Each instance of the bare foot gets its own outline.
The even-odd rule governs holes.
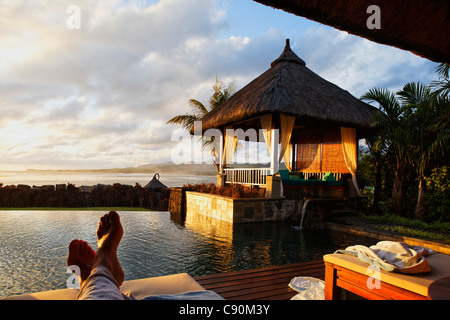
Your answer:
[[[90,274],[94,260],[95,252],[87,242],[80,240],[72,240],[69,246],[69,253],[67,259],[67,266],[75,265],[80,268],[79,280],[81,286]]]
[[[103,216],[100,220],[97,231],[98,247],[93,264],[93,268],[99,266],[103,266],[109,269],[119,286],[124,282],[124,273],[117,257],[117,249],[123,234],[123,229],[121,224],[119,215],[114,211],[110,211],[109,213]]]

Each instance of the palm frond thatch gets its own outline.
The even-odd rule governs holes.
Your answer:
[[[271,64],[271,68],[251,82],[218,107],[210,111],[203,119],[203,130],[214,128],[221,128],[257,117],[267,113],[283,113],[296,116],[298,121],[307,121],[311,119],[325,122],[351,126],[358,128],[367,128],[377,109],[359,100],[346,91],[319,76],[306,67],[306,63],[292,51],[287,39],[285,49],[279,58]]]
[[[255,1],[300,16],[379,43],[396,47],[408,51],[436,62],[445,62],[450,63],[450,26],[448,19],[450,11],[450,0],[421,0],[407,1],[379,0],[375,1],[323,0],[253,0]],[[372,16],[366,13],[372,3],[380,8],[381,29],[368,29],[367,20]]]

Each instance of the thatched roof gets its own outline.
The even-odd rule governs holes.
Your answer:
[[[304,17],[368,39],[376,42],[407,50],[436,62],[450,63],[450,1],[446,0],[381,0],[373,1],[351,0],[254,0],[254,1]],[[366,20],[372,15],[367,13],[367,8],[371,5],[377,5],[381,12],[381,29],[368,29]]]
[[[248,123],[254,122],[248,126],[258,129],[260,124],[256,117],[269,113],[275,114],[282,113],[296,116],[296,126],[314,127],[331,125],[348,126],[359,128],[367,128],[378,109],[366,104],[332,83],[322,78],[306,67],[306,63],[292,51],[287,39],[285,49],[278,59],[272,62],[271,68],[237,92],[221,105],[207,114],[202,120],[202,131],[212,128],[221,128],[232,125],[238,128],[245,128]]]
[[[160,182],[159,179],[160,178],[159,173],[156,173],[152,179],[144,188],[147,189],[163,189],[167,188],[167,186]]]

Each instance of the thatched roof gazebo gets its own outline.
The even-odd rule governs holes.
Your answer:
[[[144,186],[145,189],[154,190],[158,190],[167,189],[168,187],[161,182],[159,181],[160,177],[159,173],[156,173],[148,184]]]
[[[413,0],[381,0],[373,1],[351,0],[253,0],[256,2],[322,23],[346,32],[366,38],[375,42],[392,46],[409,51],[436,62],[450,63],[450,25],[449,21],[450,13],[450,0]],[[381,24],[380,29],[368,28],[367,21],[370,17],[372,12],[368,8],[372,5],[377,5],[380,10],[380,16]]]
[[[291,50],[289,40],[286,40],[286,46],[280,57],[271,63],[271,68],[237,92],[222,105],[208,113],[202,120],[203,131],[212,128],[223,128],[230,125],[238,125],[242,128],[246,126],[255,128],[259,127],[257,118],[268,113],[283,113],[292,115],[297,117],[296,126],[329,126],[330,122],[344,126],[352,126],[362,131],[367,130],[372,119],[377,109],[361,101],[353,96],[347,91],[324,79],[306,67],[306,63]]]
[[[269,197],[279,197],[282,189],[280,175],[277,175],[282,159],[291,173],[301,174],[302,181],[312,178],[316,180],[323,177],[325,173],[332,172],[339,177],[343,174],[351,174],[356,186],[357,140],[371,133],[369,126],[378,110],[354,97],[348,92],[322,78],[306,67],[306,63],[291,50],[288,39],[284,50],[278,59],[272,62],[271,68],[237,92],[223,104],[208,113],[202,120],[202,132],[213,128],[222,131],[219,157],[221,174],[217,184],[230,183],[240,183],[254,185],[263,185],[267,188]],[[250,128],[262,131],[271,156],[271,169],[227,169],[236,145],[237,135],[227,129],[238,129],[247,130]],[[283,184],[290,185],[289,179],[283,179]],[[277,182],[281,187],[276,187]]]

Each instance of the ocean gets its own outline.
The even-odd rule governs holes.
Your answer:
[[[78,187],[83,186],[90,186],[98,184],[107,184],[111,185],[115,183],[125,184],[134,186],[137,182],[143,187],[153,179],[154,174],[142,173],[120,173],[98,172],[38,171],[0,171],[0,182],[3,186],[24,184],[31,186],[53,185],[60,184],[66,184],[71,183]],[[200,183],[216,183],[216,176],[170,174],[160,173],[160,181],[168,187],[179,187],[189,183],[193,184]]]

